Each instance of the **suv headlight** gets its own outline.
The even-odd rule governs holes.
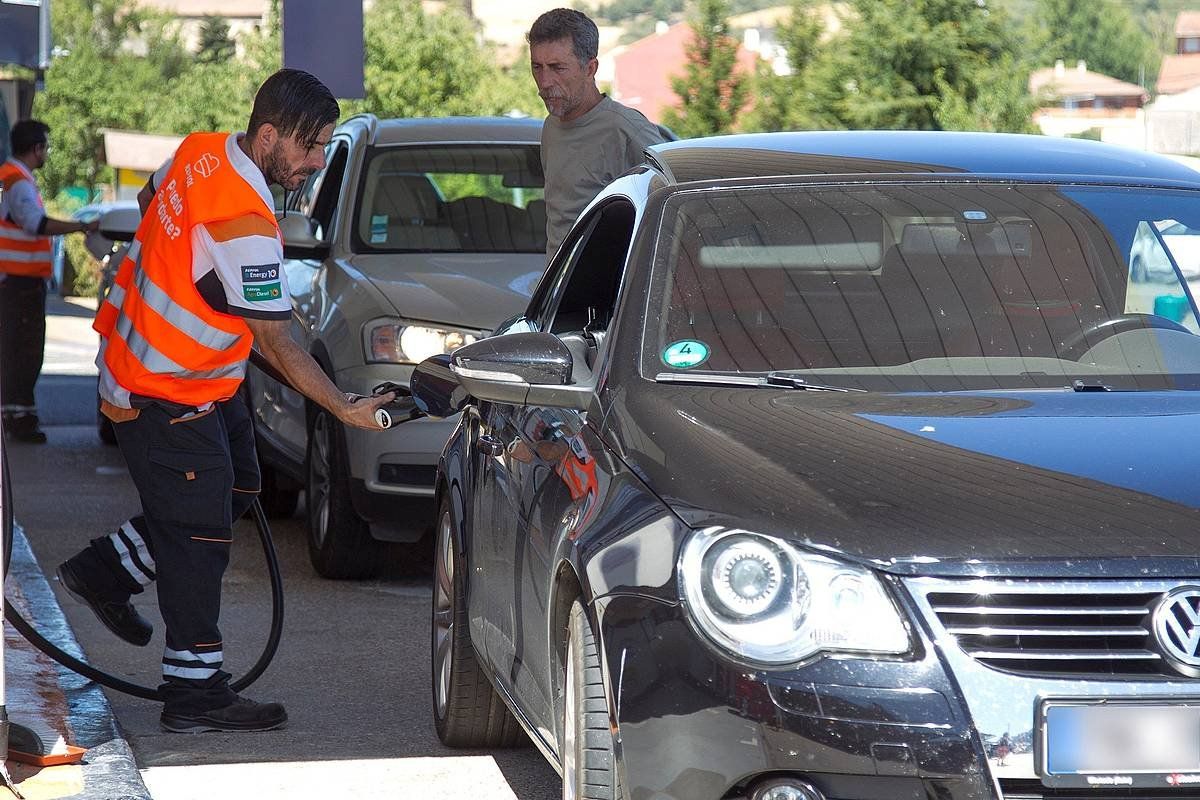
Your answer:
[[[710,528],[694,532],[683,547],[678,572],[681,595],[696,626],[715,643],[741,659],[769,666],[796,663],[821,651],[900,655],[910,650],[909,633],[896,606],[873,571],[799,550],[781,539],[740,530]]]
[[[368,362],[419,363],[431,356],[451,352],[480,338],[477,332],[448,328],[438,328],[412,324],[396,319],[370,321],[364,328],[364,343],[365,357]]]

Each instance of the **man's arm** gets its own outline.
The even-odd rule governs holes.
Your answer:
[[[98,230],[99,220],[93,220],[89,222],[59,220],[46,216],[39,226],[39,234],[48,236],[68,234],[78,232],[92,232]]]
[[[59,220],[46,215],[39,200],[35,186],[30,181],[19,181],[7,192],[6,201],[9,217],[28,234],[49,236],[97,230],[99,223],[94,221],[88,223],[70,220]]]
[[[352,402],[349,396],[341,392],[325,374],[315,360],[292,339],[289,332],[289,322],[281,320],[265,320],[246,317],[245,321],[254,336],[256,347],[269,363],[281,373],[295,389],[328,410],[343,423],[368,430],[382,430],[374,416],[375,410],[394,400],[394,394],[390,393],[377,397],[364,397]]]

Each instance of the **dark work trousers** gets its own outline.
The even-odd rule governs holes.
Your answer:
[[[25,276],[5,275],[0,282],[0,408],[7,424],[18,418],[36,414],[34,389],[43,365],[45,336],[46,284],[44,279]]]
[[[141,498],[142,512],[111,534],[95,539],[70,562],[92,588],[119,603],[156,581],[160,609],[166,628],[166,645],[163,656],[164,712],[189,715],[227,706],[237,697],[229,687],[230,675],[223,670],[223,646],[218,624],[223,573],[227,567],[232,541],[232,525],[250,506],[261,487],[251,420],[241,394],[204,415],[175,419],[158,404],[143,408],[135,420],[113,424],[116,437]]]

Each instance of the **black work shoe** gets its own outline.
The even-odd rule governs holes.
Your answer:
[[[153,625],[139,614],[129,601],[119,602],[106,599],[90,588],[71,566],[69,562],[65,562],[57,568],[57,575],[65,590],[76,600],[89,606],[103,624],[121,639],[137,646],[144,646],[149,643],[153,632]]]
[[[41,444],[47,441],[46,434],[40,429],[38,417],[34,415],[23,415],[5,421],[5,427],[10,439],[17,442]]]
[[[284,727],[288,719],[286,711],[280,703],[260,703],[240,697],[228,706],[194,714],[170,713],[164,710],[160,718],[160,724],[166,731],[178,733],[199,733],[209,731],[240,732],[268,731]]]

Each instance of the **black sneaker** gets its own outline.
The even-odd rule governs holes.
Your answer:
[[[228,732],[251,732],[275,730],[285,726],[288,719],[286,711],[280,703],[259,703],[239,696],[231,705],[195,714],[170,713],[165,710],[161,713],[160,724],[166,731],[178,733],[198,733],[211,731]]]
[[[30,414],[25,414],[5,421],[5,428],[10,439],[17,442],[40,444],[47,441],[46,434],[40,429],[38,416]]]
[[[76,600],[89,606],[103,624],[121,639],[137,646],[144,646],[149,643],[153,632],[153,625],[139,614],[129,601],[117,602],[106,599],[91,589],[72,567],[69,562],[63,562],[57,569],[57,575],[64,589]]]

